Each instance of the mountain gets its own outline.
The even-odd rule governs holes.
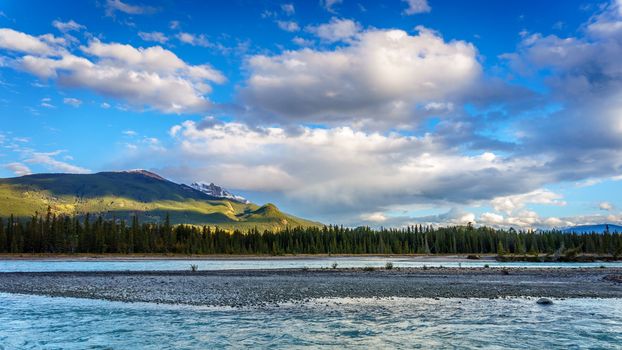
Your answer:
[[[32,216],[36,213],[45,214],[49,206],[53,213],[82,216],[86,214],[101,215],[107,218],[129,219],[136,214],[142,222],[161,222],[168,214],[172,223],[176,224],[217,225],[224,228],[237,228],[280,229],[286,226],[320,226],[321,224],[293,216],[282,212],[272,204],[261,206],[249,202],[215,185],[220,191],[204,191],[185,185],[175,183],[146,170],[134,170],[118,172],[103,172],[92,174],[37,174],[12,178],[0,179],[0,217],[6,217],[12,214],[24,218]]]
[[[204,183],[199,183],[195,182],[190,185],[191,189],[192,188],[202,192],[210,196],[223,199],[227,199],[238,202],[247,204],[251,202],[241,196],[235,195],[223,188],[212,183],[208,184]]]
[[[563,229],[562,232],[571,233],[593,233],[591,232],[604,233],[607,229],[612,233],[616,232],[618,233],[622,233],[622,226],[618,225],[610,224],[596,224],[594,225],[585,225],[570,227]]]

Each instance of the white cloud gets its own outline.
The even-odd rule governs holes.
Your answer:
[[[543,217],[533,211],[523,210],[512,215],[504,216],[493,213],[484,213],[478,217],[478,224],[499,228],[507,229],[511,227],[518,229],[535,229],[539,228],[546,229],[558,229],[581,225],[585,225],[609,223],[622,223],[622,214],[594,215],[583,215],[563,217]]]
[[[409,224],[421,224],[437,226],[448,225],[459,225],[476,224],[476,219],[474,214],[457,208],[453,208],[445,213],[434,215],[412,218],[407,218],[406,221]]]
[[[163,44],[165,44],[169,39],[166,35],[161,32],[139,32],[138,34],[140,38],[144,40],[145,41],[153,42],[157,42]]]
[[[51,98],[47,97],[46,98],[42,98],[41,101],[40,105],[43,107],[48,108],[55,108],[55,107],[52,103]]]
[[[425,110],[430,111],[452,111],[454,107],[453,103],[449,102],[428,102],[424,107]]]
[[[182,42],[193,46],[197,46],[208,47],[212,46],[211,44],[203,34],[199,35],[194,34],[190,33],[182,32],[177,34],[177,38]]]
[[[181,24],[180,23],[179,21],[173,20],[174,21],[170,21],[169,26],[170,29],[173,30],[179,29]]]
[[[20,176],[33,174],[29,167],[21,163],[17,162],[13,162],[13,163],[4,164],[3,167],[8,170],[13,172],[15,175]]]
[[[299,37],[294,37],[292,40],[292,42],[300,46],[311,46],[313,43],[313,41]]]
[[[478,224],[493,227],[506,229],[512,227],[516,229],[527,229],[546,228],[544,229],[561,228],[571,226],[584,222],[585,218],[569,218],[547,217],[542,217],[536,212],[528,210],[522,210],[511,215],[504,216],[494,213],[487,212],[480,215],[478,219]]]
[[[86,28],[85,26],[78,23],[73,20],[70,20],[66,22],[64,22],[57,20],[53,20],[52,24],[55,28],[64,33],[72,31],[79,31]]]
[[[224,123],[212,118],[200,122],[188,121],[172,127],[169,133],[176,141],[176,147],[171,147],[169,152],[158,156],[169,166],[161,170],[163,174],[185,181],[194,181],[200,178],[216,182],[230,188],[249,191],[270,192],[272,197],[286,198],[294,206],[325,215],[372,213],[385,211],[386,207],[424,203],[438,205],[461,203],[478,203],[495,198],[501,193],[505,194],[529,192],[546,180],[537,176],[525,176],[534,168],[540,166],[546,160],[522,159],[508,159],[488,153],[466,156],[446,147],[441,139],[428,135],[420,137],[357,131],[349,127],[322,129],[302,127],[291,130],[278,127],[255,127],[233,122]],[[140,155],[135,159],[149,159],[147,155]]]
[[[613,30],[618,26],[622,27],[622,18],[617,4],[612,2],[582,26],[578,36],[564,37],[537,33],[525,35],[519,44],[516,52],[504,55],[514,72],[529,77],[542,74],[546,76],[544,83],[549,92],[542,96],[554,106],[558,106],[555,111],[538,118],[536,122],[530,118],[516,124],[520,131],[519,138],[524,153],[548,154],[552,160],[541,172],[555,173],[558,181],[578,182],[578,186],[590,186],[612,176],[619,175],[622,162],[622,126],[620,115],[622,108],[622,67],[619,62],[622,55],[622,31]],[[550,130],[555,130],[552,138]]]
[[[324,41],[329,42],[345,41],[351,39],[363,29],[360,24],[354,21],[347,19],[341,19],[333,17],[329,23],[322,24],[318,26],[313,26],[307,27],[307,31],[311,32]]]
[[[609,202],[601,202],[599,205],[599,209],[602,210],[608,211],[612,211],[614,208],[613,204],[612,204]]]
[[[247,64],[250,76],[241,92],[242,98],[252,110],[263,116],[275,116],[284,119],[334,123],[355,120],[360,123],[366,120],[389,123],[394,127],[396,120],[409,120],[411,124],[418,104],[442,101],[448,105],[452,98],[469,90],[480,77],[481,68],[477,58],[477,51],[471,44],[461,41],[446,42],[434,32],[420,27],[418,35],[410,35],[400,30],[369,30],[356,35],[348,46],[326,51],[318,51],[307,48],[294,51],[288,51],[276,56],[257,55],[250,58]]]
[[[121,12],[132,15],[137,15],[150,14],[154,13],[158,11],[158,9],[154,7],[143,5],[132,5],[124,2],[120,0],[106,0],[105,8],[106,10],[106,15],[110,16],[114,16],[115,11]]]
[[[56,54],[57,52],[53,47],[49,45],[43,37],[36,37],[7,28],[0,28],[0,48],[6,49],[23,53],[30,54],[44,55],[47,56]]]
[[[489,226],[497,226],[503,224],[505,220],[503,216],[499,214],[488,212],[484,212],[486,213],[481,214],[479,220],[479,221],[484,223]]]
[[[150,107],[168,113],[202,112],[209,108],[210,102],[205,96],[211,92],[211,83],[223,83],[226,79],[219,71],[206,64],[202,65],[189,65],[178,57],[174,53],[159,46],[141,48],[115,43],[104,43],[96,40],[79,48],[92,59],[64,51],[59,52],[57,57],[46,57],[55,51],[39,39],[26,34],[6,29],[0,31],[0,47],[28,54],[14,60],[13,65],[42,79],[54,79],[62,86],[87,88],[104,96],[118,98],[137,108]]]
[[[325,10],[331,13],[335,13],[336,12],[334,8],[334,6],[341,4],[344,1],[342,0],[320,0],[320,4],[324,7]]]
[[[283,31],[294,32],[299,31],[300,29],[299,24],[294,21],[282,21],[280,19],[277,23],[280,29],[285,30]]]
[[[361,214],[360,219],[364,221],[376,223],[380,223],[385,221],[388,219],[387,218],[383,213],[379,212],[373,212],[375,213]]]
[[[132,130],[125,130],[127,131],[123,131],[122,133],[127,136],[136,136],[137,134],[137,132]]]
[[[406,2],[408,6],[404,11],[404,14],[408,15],[412,15],[422,13],[427,13],[431,11],[431,8],[428,3],[427,0],[403,0],[403,2]]]
[[[63,101],[63,103],[77,108],[78,107],[82,104],[82,101],[76,98],[64,98]]]
[[[53,171],[58,171],[68,173],[89,173],[90,170],[82,167],[70,164],[69,163],[57,160],[54,157],[62,153],[64,151],[57,151],[45,153],[35,152],[29,155],[29,157],[23,162],[30,164],[37,164],[42,165]]]
[[[527,204],[537,204],[550,205],[563,206],[567,204],[565,201],[561,200],[562,195],[543,189],[539,189],[530,192],[514,195],[497,197],[492,200],[491,204],[495,210],[505,213],[509,215],[519,210],[523,210]]]
[[[105,109],[109,109],[111,106],[110,104],[106,102],[102,102],[100,105],[101,108]]]
[[[289,3],[287,4],[282,4],[281,6],[281,10],[287,15],[291,15],[295,14],[295,8],[294,4]]]

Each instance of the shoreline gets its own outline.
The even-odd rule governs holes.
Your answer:
[[[468,257],[476,254],[341,254],[308,254],[286,255],[249,255],[225,254],[203,255],[171,254],[90,254],[83,253],[71,254],[62,254],[0,253],[0,260],[11,261],[27,260],[36,261],[143,261],[166,260],[197,261],[242,260],[317,260],[359,258],[392,259],[409,260],[413,262],[494,262],[501,262],[559,263],[612,262],[622,262],[622,257],[614,257],[607,255],[584,254],[571,259],[555,258],[548,255],[531,256],[517,255],[509,255],[499,256],[492,254],[477,255],[476,259]]]
[[[445,255],[441,254],[435,255],[427,255],[413,254],[409,255],[399,254],[389,254],[385,255],[373,254],[310,254],[288,255],[192,255],[171,254],[169,255],[157,254],[48,254],[23,254],[0,254],[0,260],[22,260],[61,261],[139,261],[162,260],[207,260],[205,261],[214,260],[320,260],[332,258],[339,259],[349,258],[410,259],[413,261],[432,262],[438,261],[447,262],[460,262],[495,261],[495,255],[480,255],[478,259],[468,259],[466,255],[459,255],[455,254]]]
[[[73,297],[116,301],[211,306],[258,307],[288,302],[301,303],[320,298],[388,298],[395,297],[418,298],[495,298],[518,297],[577,298],[622,298],[622,268],[571,268],[548,269],[494,268],[404,268],[367,270],[359,268],[347,269],[289,269],[267,270],[184,271],[66,272],[22,272],[0,273],[0,292],[40,295],[56,297]]]

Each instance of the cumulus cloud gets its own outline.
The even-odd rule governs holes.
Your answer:
[[[165,113],[203,112],[211,106],[206,96],[212,91],[211,83],[221,84],[226,80],[222,73],[207,64],[199,65],[189,65],[172,52],[159,46],[140,48],[117,43],[104,43],[95,39],[80,48],[84,56],[51,47],[52,38],[43,39],[8,29],[0,29],[0,48],[26,54],[15,59],[12,65],[42,79],[55,80],[62,86],[89,89],[104,96],[118,98],[137,108],[155,108]]]
[[[284,21],[280,20],[276,22],[278,23],[276,24],[280,27],[279,28],[285,31],[291,32],[295,32],[300,30],[300,28],[297,22],[293,21]]]
[[[292,42],[300,46],[311,46],[313,43],[313,41],[300,37],[294,37],[292,40]]]
[[[8,170],[13,172],[15,175],[19,176],[28,175],[32,174],[32,172],[28,166],[27,166],[22,163],[17,162],[13,162],[13,163],[4,164],[3,167]]]
[[[582,36],[562,37],[537,33],[525,35],[515,52],[503,56],[517,73],[532,77],[536,72],[548,72],[544,83],[550,91],[546,96],[550,103],[559,106],[535,121],[528,119],[518,124],[520,141],[524,146],[524,153],[550,154],[552,161],[539,171],[555,173],[558,181],[579,181],[602,178],[618,175],[622,169],[622,68],[619,58],[622,54],[622,32],[611,29],[618,26],[622,27],[622,16],[619,11],[619,2],[613,2],[583,26]]]
[[[59,20],[55,20],[51,23],[55,28],[64,33],[72,31],[79,31],[86,28],[85,26],[78,23],[73,20],[70,20],[66,22],[63,22]]]
[[[341,19],[334,17],[329,21],[331,22],[315,26],[308,26],[306,30],[312,33],[322,40],[332,43],[332,42],[345,41],[352,38],[362,30],[361,24],[349,19]]]
[[[250,75],[241,93],[243,101],[252,109],[263,115],[269,115],[286,120],[325,122],[342,122],[355,119],[359,122],[369,119],[378,120],[379,115],[383,116],[382,120],[393,125],[396,120],[412,119],[418,104],[440,101],[451,103],[452,97],[469,89],[480,76],[481,67],[477,59],[477,51],[472,44],[461,41],[446,42],[437,33],[421,27],[416,35],[411,35],[401,30],[368,30],[357,34],[347,46],[325,51],[308,49],[288,51],[276,56],[257,55],[250,58],[247,64]]]
[[[484,213],[478,217],[478,224],[483,225],[506,229],[510,228],[521,229],[560,229],[573,226],[584,225],[610,223],[618,223],[622,222],[622,214],[594,215],[582,215],[562,217],[544,217],[533,211],[525,210],[512,215],[506,216],[490,213]]]
[[[0,28],[0,48],[27,54],[33,54],[47,56],[56,54],[57,52],[53,45],[50,45],[50,41],[55,42],[54,37],[50,35],[36,37],[20,32],[7,28]]]
[[[188,44],[194,46],[210,47],[212,45],[211,44],[204,35],[197,35],[192,33],[182,32],[177,34],[177,39],[183,43]]]
[[[609,202],[601,202],[599,205],[599,209],[601,210],[608,211],[612,211],[614,208],[613,204],[612,204]]]
[[[534,211],[528,210],[522,210],[513,214],[504,216],[494,213],[487,212],[480,215],[478,219],[478,224],[488,226],[499,228],[531,229],[542,228],[552,229],[555,228],[561,228],[575,225],[575,222],[581,222],[579,218],[568,218],[546,217],[542,217]]]
[[[379,212],[376,212],[372,213],[362,214],[360,217],[361,220],[374,223],[381,223],[387,220],[387,218],[383,213]]]
[[[138,33],[139,37],[145,41],[153,42],[157,42],[161,44],[165,44],[169,39],[166,35],[161,32],[140,32]]]
[[[412,15],[422,13],[427,13],[431,11],[431,8],[428,3],[427,0],[403,0],[403,2],[406,2],[408,6],[404,11],[404,14],[408,15]]]
[[[158,155],[168,166],[161,170],[164,175],[187,182],[199,180],[212,181],[237,190],[270,193],[271,198],[281,198],[290,203],[292,207],[305,208],[306,215],[355,215],[382,212],[392,207],[425,203],[431,205],[452,205],[474,203],[491,200],[499,196],[533,191],[548,180],[543,176],[526,176],[544,163],[546,159],[511,159],[487,153],[463,155],[458,150],[446,147],[443,139],[430,135],[418,137],[387,133],[357,131],[350,127],[318,128],[300,127],[291,129],[280,127],[258,127],[236,122],[223,122],[211,117],[199,122],[189,121],[173,126],[170,131],[176,146]],[[148,155],[140,154],[134,159],[152,159]]]
[[[436,226],[443,225],[460,225],[475,224],[475,215],[471,213],[458,208],[451,208],[448,212],[440,214],[411,218],[407,219],[409,220],[404,223],[409,224],[423,224]]]
[[[518,210],[524,209],[527,204],[538,204],[562,206],[566,205],[567,203],[561,199],[562,195],[543,189],[539,189],[531,192],[514,195],[497,197],[491,201],[492,207],[496,210],[510,215]]]

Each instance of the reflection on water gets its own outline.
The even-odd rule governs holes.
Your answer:
[[[172,260],[168,259],[99,261],[95,260],[0,260],[0,272],[36,272],[59,271],[118,271],[189,270],[191,265],[197,265],[199,270],[260,269],[299,268],[330,268],[335,262],[339,268],[366,267],[364,266],[384,267],[387,262],[392,262],[395,267],[421,267],[425,266],[434,267],[442,266],[447,267],[482,267],[486,265],[493,267],[501,266],[508,267],[543,268],[572,267],[598,267],[602,265],[609,267],[622,267],[622,262],[595,263],[544,263],[514,262],[504,263],[492,261],[444,261],[436,259],[427,261],[401,257],[397,258],[375,257],[325,257],[320,258],[298,259],[231,259],[209,260]]]
[[[117,349],[144,348],[148,349],[265,348],[331,347],[338,348],[487,348],[558,349],[581,348],[615,349],[622,345],[622,299],[578,299],[556,300],[553,306],[538,306],[533,299],[439,299],[342,299],[318,300],[302,305],[285,305],[262,309],[208,308],[137,303],[133,304],[93,300],[0,294],[0,349],[82,349],[86,348]]]

